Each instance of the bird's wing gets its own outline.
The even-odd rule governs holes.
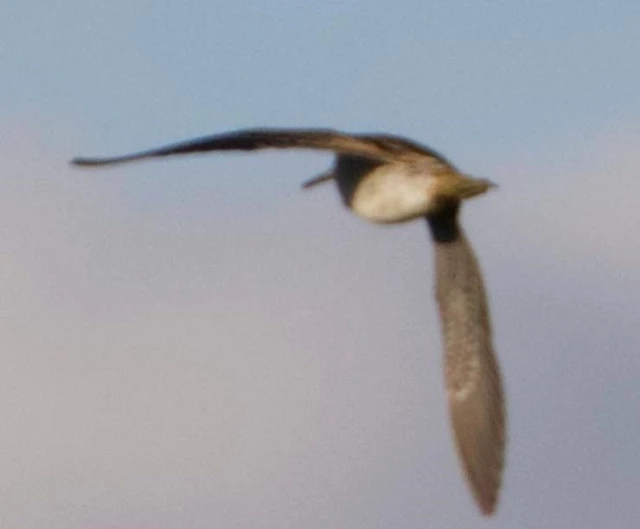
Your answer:
[[[213,151],[231,151],[235,150],[246,151],[271,148],[285,149],[290,148],[325,150],[383,161],[392,161],[404,156],[438,156],[436,153],[411,141],[392,136],[378,135],[352,135],[326,129],[248,129],[199,138],[144,151],[115,157],[93,158],[79,157],[70,162],[75,165],[86,166],[100,166],[156,157]]]
[[[445,351],[444,367],[450,412],[454,436],[461,462],[475,498],[484,514],[492,514],[496,505],[504,462],[505,440],[505,407],[500,372],[492,344],[490,321],[483,281],[475,255],[464,234],[457,224],[457,206],[428,219],[435,245],[436,275],[436,294],[440,315]]]

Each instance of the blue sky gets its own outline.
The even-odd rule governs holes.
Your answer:
[[[454,527],[484,525],[462,480],[451,442],[441,377],[439,332],[433,299],[431,253],[422,223],[390,228],[371,227],[343,210],[332,186],[303,193],[298,184],[326,168],[330,156],[310,153],[198,156],[86,173],[67,167],[74,155],[119,154],[189,137],[250,126],[322,126],[354,131],[386,131],[411,137],[441,151],[466,172],[492,178],[501,188],[465,206],[463,220],[487,276],[498,351],[508,392],[510,436],[505,485],[494,527],[629,527],[639,518],[638,346],[640,185],[638,181],[640,126],[640,5],[636,2],[402,2],[90,2],[9,0],[0,16],[0,169],[3,263],[0,268],[2,360],[0,410],[5,426],[0,445],[0,525],[24,529],[79,528]]]

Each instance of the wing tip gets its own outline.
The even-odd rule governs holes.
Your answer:
[[[139,153],[135,154],[127,155],[116,157],[96,157],[92,158],[86,157],[75,157],[69,161],[69,165],[80,167],[97,167],[120,164],[150,157],[149,153]]]
[[[495,493],[487,497],[478,497],[476,498],[478,506],[482,515],[486,517],[490,517],[495,515],[498,503],[498,495],[497,490]]]
[[[77,157],[70,160],[69,164],[73,166],[86,167],[105,165],[106,162],[100,159],[92,158]]]

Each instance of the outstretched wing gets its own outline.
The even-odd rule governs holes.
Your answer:
[[[493,349],[489,314],[482,276],[473,251],[457,222],[457,206],[428,219],[435,245],[436,273],[436,291],[445,348],[445,375],[452,426],[457,448],[466,476],[478,505],[484,514],[492,514],[496,505],[504,462],[505,440],[505,407],[499,367]]]
[[[271,148],[285,149],[290,148],[326,150],[341,154],[347,154],[380,160],[395,160],[404,156],[439,156],[434,152],[411,141],[396,137],[381,135],[350,135],[327,129],[248,129],[204,137],[141,152],[114,157],[94,158],[77,157],[70,162],[75,165],[86,166],[99,166],[157,157],[214,151],[248,151]]]

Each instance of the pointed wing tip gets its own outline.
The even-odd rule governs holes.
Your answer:
[[[69,161],[69,164],[73,166],[84,167],[93,167],[98,166],[105,165],[109,162],[103,160],[94,158],[90,158],[76,157]]]
[[[147,154],[136,154],[132,155],[127,155],[118,157],[102,158],[97,158],[77,157],[70,160],[69,164],[78,167],[98,167],[114,165],[136,160],[146,158]]]
[[[501,454],[498,469],[487,473],[487,469],[481,470],[476,467],[475,472],[473,468],[463,456],[463,461],[464,474],[475,502],[482,515],[489,517],[495,515],[499,501],[500,492],[502,487],[503,459]],[[504,444],[499,452],[503,453]],[[480,473],[476,471],[482,470]]]
[[[497,494],[489,498],[478,498],[478,505],[482,515],[487,517],[491,517],[496,513],[497,503]]]

